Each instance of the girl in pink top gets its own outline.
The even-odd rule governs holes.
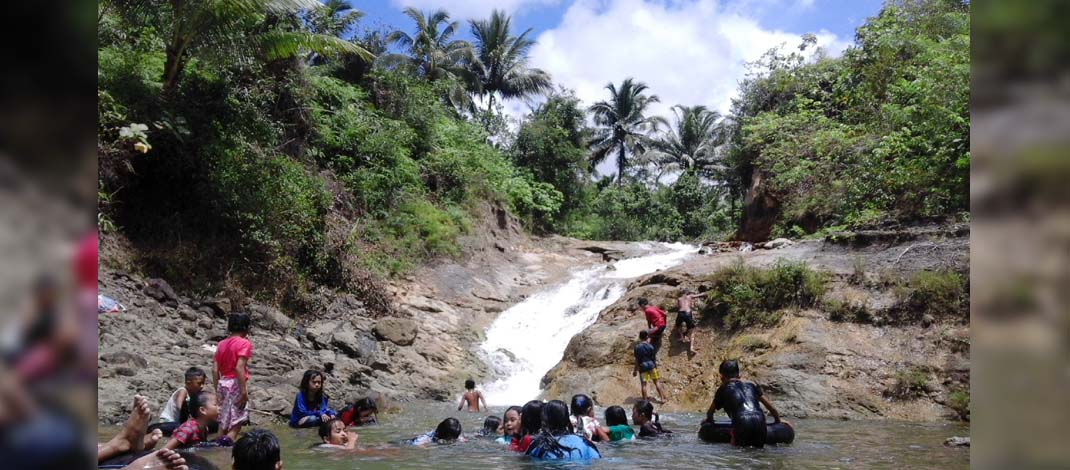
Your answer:
[[[228,330],[232,335],[218,344],[214,359],[215,363],[214,374],[217,391],[221,399],[219,428],[232,442],[236,441],[242,425],[248,422],[248,380],[250,376],[248,364],[253,352],[253,344],[247,337],[249,333],[251,320],[247,313],[232,313],[228,320]]]

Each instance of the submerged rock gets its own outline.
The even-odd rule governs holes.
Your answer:
[[[950,447],[970,447],[970,437],[964,437],[954,436],[949,438],[944,441],[944,445]]]

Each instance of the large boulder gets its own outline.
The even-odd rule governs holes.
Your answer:
[[[162,303],[171,307],[177,307],[179,298],[170,285],[162,279],[149,279],[143,289],[144,294]]]
[[[411,320],[402,318],[391,317],[380,320],[373,329],[376,336],[381,340],[389,341],[400,346],[407,346],[412,345],[417,335],[417,325]]]

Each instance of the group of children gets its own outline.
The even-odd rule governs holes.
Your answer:
[[[638,307],[644,315],[647,321],[647,329],[639,332],[639,343],[634,347],[635,365],[633,372],[633,376],[639,375],[641,387],[641,393],[644,400],[649,400],[647,389],[647,382],[652,382],[658,394],[658,402],[663,403],[668,402],[659,384],[660,375],[657,369],[657,354],[661,347],[663,334],[667,326],[667,312],[652,304],[645,298],[638,298]],[[696,293],[689,289],[684,289],[678,300],[678,313],[674,326],[680,341],[687,343],[689,354],[695,354],[699,351],[694,348],[693,334],[696,325],[692,312],[692,301],[704,297],[708,292]]]

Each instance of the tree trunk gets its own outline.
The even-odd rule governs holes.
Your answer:
[[[618,187],[622,187],[622,182],[623,172],[625,168],[625,148],[623,144],[619,147],[618,160],[618,182],[617,180]]]

